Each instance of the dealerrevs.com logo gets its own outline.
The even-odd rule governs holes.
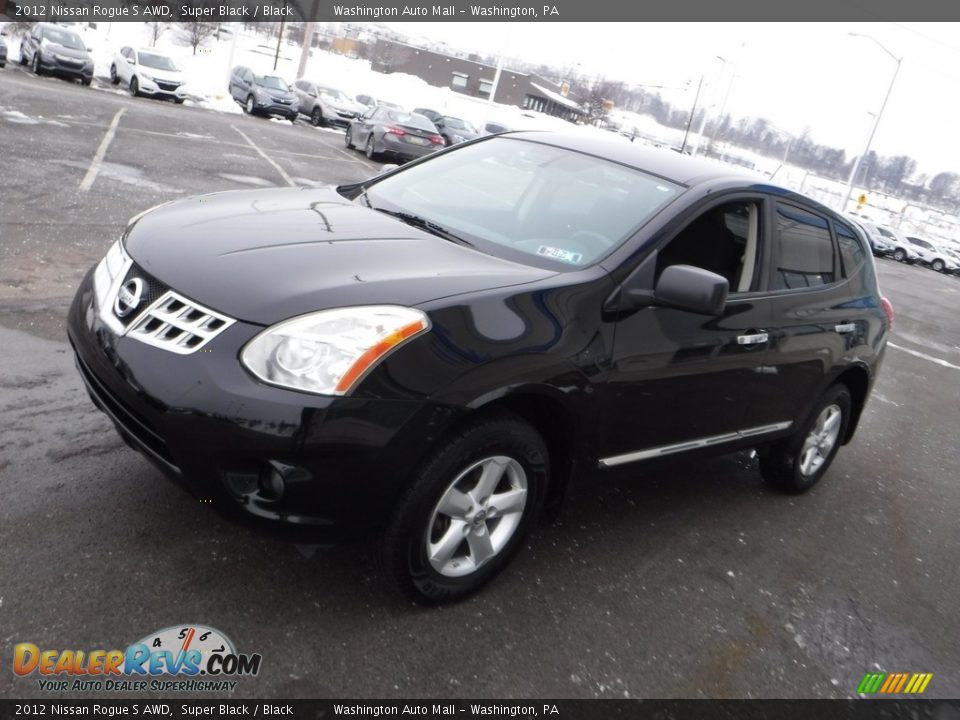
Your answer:
[[[121,692],[156,691],[233,691],[238,682],[237,677],[256,676],[259,672],[262,658],[260,654],[243,654],[237,652],[232,642],[221,632],[209,627],[185,624],[166,628],[151,634],[123,649],[64,650],[44,649],[33,643],[19,643],[14,647],[13,669],[15,674],[24,678],[36,676],[41,691],[117,691]]]

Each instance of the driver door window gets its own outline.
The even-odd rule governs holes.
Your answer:
[[[733,201],[710,208],[697,217],[675,236],[659,253],[656,271],[656,278],[668,266],[680,264],[690,265],[708,270],[728,279],[730,293],[743,293],[758,289],[758,255],[760,232],[760,203],[756,201]]]

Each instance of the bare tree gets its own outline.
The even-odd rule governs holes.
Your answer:
[[[197,49],[204,41],[214,36],[217,31],[217,23],[204,21],[186,21],[183,25],[188,41],[192,48],[194,56],[196,55]]]
[[[152,22],[147,22],[146,24],[151,33],[152,38],[151,47],[155,46],[160,35],[171,26],[171,22],[158,22],[154,21]]]

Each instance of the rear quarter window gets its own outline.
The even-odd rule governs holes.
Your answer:
[[[837,235],[837,239],[845,277],[850,277],[862,263],[866,256],[861,240],[853,229],[843,223],[837,222],[835,226]]]
[[[814,287],[833,283],[836,278],[834,247],[826,218],[795,206],[777,202],[776,206],[777,220],[773,255],[774,265],[771,285],[773,290],[788,290]]]

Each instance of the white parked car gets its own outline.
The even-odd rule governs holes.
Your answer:
[[[872,247],[876,241],[880,247],[879,243],[884,243],[880,254],[888,254],[898,261],[913,264],[921,259],[916,247],[899,231],[890,227],[859,220],[857,221],[868,234]]]
[[[178,104],[186,99],[183,74],[171,57],[154,49],[141,49],[130,47],[123,47],[116,54],[110,68],[111,81],[116,85],[123,83],[128,86],[134,96],[144,95],[174,100]]]
[[[913,245],[920,257],[920,262],[939,272],[954,273],[960,270],[960,264],[950,251],[933,242],[914,236],[907,236],[907,240]]]

